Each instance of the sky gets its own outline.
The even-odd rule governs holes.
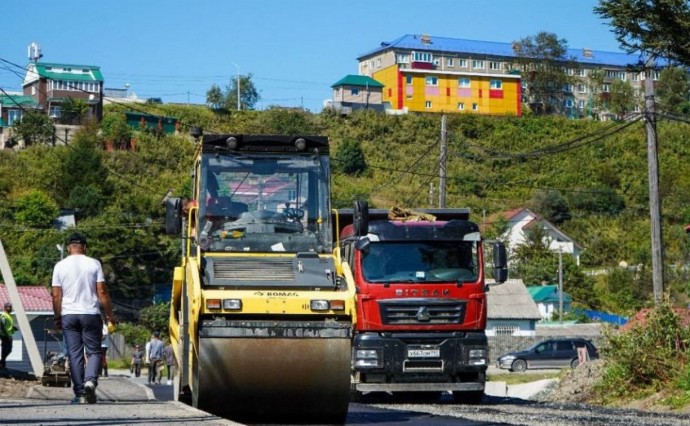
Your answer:
[[[570,48],[616,51],[620,49],[607,23],[592,12],[599,0],[352,0],[346,1],[318,0],[86,0],[24,0],[5,2],[0,10],[4,30],[0,58],[22,67],[28,65],[27,48],[33,41],[41,47],[44,62],[100,66],[107,88],[126,88],[142,99],[157,97],[166,102],[202,104],[212,83],[225,89],[238,74],[250,75],[261,97],[255,109],[264,109],[274,105],[306,108],[314,112],[321,111],[324,100],[332,98],[331,85],[346,75],[358,73],[357,57],[405,34],[427,34],[431,36],[502,42],[509,43],[546,30],[565,40]],[[22,69],[0,61],[0,87],[7,91],[21,91]]]

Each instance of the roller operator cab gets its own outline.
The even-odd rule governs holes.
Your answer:
[[[488,359],[488,346],[485,334],[487,305],[483,249],[478,226],[468,220],[469,209],[448,209],[418,210],[413,219],[390,217],[393,210],[368,210],[366,203],[358,202],[353,210],[339,210],[340,248],[344,261],[351,266],[356,284],[357,319],[353,344],[352,371],[352,393],[356,399],[369,392],[452,392],[457,402],[476,403],[483,397]],[[505,246],[498,243],[494,247],[495,280],[500,283],[507,279]]]
[[[343,278],[340,258],[335,255],[330,206],[330,171],[327,138],[314,136],[206,135],[198,148],[194,168],[194,192],[192,201],[167,200],[167,231],[183,236],[182,263],[174,272],[170,331],[175,355],[181,368],[175,383],[175,396],[189,397],[194,406],[219,415],[250,422],[342,422],[346,417],[349,399],[351,338],[354,312],[354,285]]]

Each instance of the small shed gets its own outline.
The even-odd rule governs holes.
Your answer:
[[[542,319],[538,308],[521,279],[509,279],[503,284],[494,284],[491,280],[487,280],[490,289],[487,295],[487,319],[486,336],[504,335],[521,336],[535,336],[536,322]]]

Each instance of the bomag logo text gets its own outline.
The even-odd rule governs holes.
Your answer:
[[[297,297],[299,293],[293,292],[286,292],[268,291],[270,292],[266,292],[266,296],[271,297]]]

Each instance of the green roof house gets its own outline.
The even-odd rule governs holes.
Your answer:
[[[38,103],[38,108],[46,112],[52,118],[59,121],[63,114],[63,106],[67,99],[79,99],[84,101],[90,106],[85,118],[92,117],[100,121],[103,113],[103,89],[104,79],[99,67],[90,65],[65,64],[38,62],[32,62],[27,67],[26,74],[22,85],[24,95],[30,96]]]
[[[0,148],[11,148],[7,143],[10,139],[11,133],[10,128],[13,124],[21,119],[25,111],[35,109],[39,106],[33,97],[19,94],[8,93],[6,94],[0,94]]]
[[[553,315],[559,311],[560,297],[558,289],[558,285],[545,285],[543,286],[528,286],[527,290],[539,309],[542,319],[549,321],[553,320]],[[563,293],[563,312],[569,312],[571,308],[572,298],[571,296],[564,292]]]
[[[382,102],[382,98],[383,84],[370,77],[361,75],[347,75],[332,85],[333,91],[333,98],[331,107],[343,114],[349,114],[351,111],[359,109],[370,109],[378,111],[384,111],[384,106]]]

